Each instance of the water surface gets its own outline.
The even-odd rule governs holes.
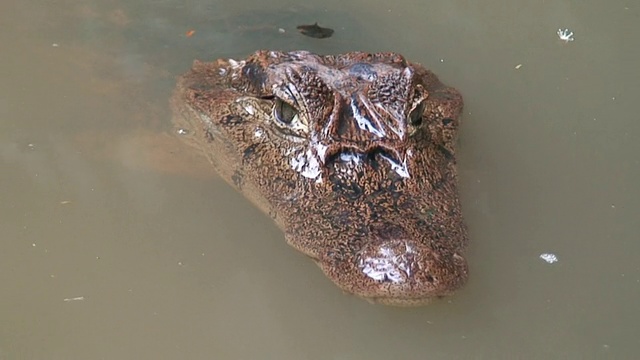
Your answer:
[[[631,358],[638,355],[640,284],[640,186],[640,123],[637,115],[640,7],[633,1],[468,2],[464,1],[332,1],[303,6],[284,0],[263,1],[260,7],[249,1],[41,1],[23,0],[0,4],[0,211],[0,359],[464,359]],[[242,57],[259,48],[335,53],[352,50],[396,51],[434,70],[445,82],[461,90],[466,104],[459,146],[459,169],[465,217],[469,226],[471,279],[457,295],[422,308],[404,309],[375,306],[340,292],[309,260],[286,245],[281,231],[265,216],[188,154],[158,151],[171,128],[168,101],[177,75],[187,70],[194,58]],[[320,40],[298,35],[295,25],[317,22],[336,31],[332,38]],[[576,41],[561,41],[555,31],[569,27]],[[539,255],[554,254],[558,261],[550,264]]]

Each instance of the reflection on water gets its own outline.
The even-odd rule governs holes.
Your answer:
[[[634,6],[584,1],[580,6],[564,1],[522,4],[448,2],[444,3],[361,1],[319,3],[305,7],[274,0],[257,7],[245,1],[142,2],[16,2],[2,5],[0,41],[0,228],[3,240],[0,255],[0,359],[279,358],[321,359],[400,358],[629,358],[636,353],[640,275],[637,215],[640,211],[640,140],[634,102],[638,95],[640,49],[634,48],[639,10]],[[469,285],[453,297],[424,308],[406,310],[374,306],[337,292],[321,272],[284,243],[283,236],[267,218],[212,174],[204,161],[173,142],[168,103],[176,75],[188,69],[194,58],[241,57],[259,48],[304,49],[328,54],[350,50],[397,51],[432,68],[445,82],[461,89],[467,103],[459,149],[464,211],[471,233]],[[330,39],[314,39],[300,35],[294,27],[317,22],[336,31]],[[574,31],[575,42],[563,42],[556,33],[558,28]],[[547,263],[540,254],[554,254],[558,262]]]

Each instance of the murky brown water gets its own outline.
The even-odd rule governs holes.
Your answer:
[[[260,10],[248,1],[23,1],[0,4],[0,159],[0,359],[392,359],[633,358],[639,353],[640,313],[640,124],[637,107],[640,92],[639,51],[640,7],[633,1],[466,2],[384,1],[335,1],[304,7],[285,1],[263,1]],[[460,167],[465,214],[473,241],[468,253],[472,274],[469,284],[454,297],[423,308],[401,309],[376,306],[340,293],[309,260],[286,245],[278,228],[195,159],[182,155],[157,157],[158,138],[150,134],[170,131],[168,100],[176,75],[188,69],[193,58],[241,57],[258,48],[303,49],[326,53],[354,50],[394,50],[428,66],[465,95],[466,111],[460,142]],[[318,22],[337,30],[333,38],[319,41],[296,34],[295,24]],[[572,29],[576,41],[564,42],[555,34],[559,27]],[[551,265],[538,257],[547,252],[559,260]]]

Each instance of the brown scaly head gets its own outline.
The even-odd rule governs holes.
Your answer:
[[[450,294],[466,282],[468,269],[462,253],[468,241],[458,198],[454,146],[463,99],[455,89],[443,85],[433,73],[395,53],[349,53],[332,56],[322,56],[303,51],[290,52],[260,51],[241,61],[222,60],[212,63],[195,62],[192,69],[180,79],[172,101],[177,125],[189,132],[184,138],[202,150],[222,176],[273,217],[284,232],[289,244],[312,258],[330,279],[345,291],[373,301],[393,305],[421,305],[434,298]]]

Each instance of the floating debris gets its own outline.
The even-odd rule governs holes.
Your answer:
[[[78,296],[80,297],[66,298],[62,301],[68,302],[75,301],[83,301],[85,299],[84,296]]]
[[[303,35],[315,38],[319,38],[319,39],[331,37],[334,32],[334,29],[320,27],[317,22],[312,25],[300,25],[296,27]]]
[[[519,64],[515,66],[515,68],[516,70],[521,68],[523,65],[521,64]]]
[[[185,34],[186,37],[190,37],[194,35],[196,31],[192,29],[190,30],[188,30]]]
[[[556,255],[551,253],[543,253],[538,256],[541,258],[541,259],[550,264],[552,264],[558,261],[558,259]]]
[[[567,28],[563,29],[558,29],[557,34],[559,36],[560,40],[562,40],[568,43],[569,42],[571,42],[575,40],[573,37],[574,33]]]

